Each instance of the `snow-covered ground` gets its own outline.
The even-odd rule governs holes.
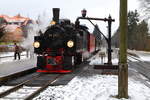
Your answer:
[[[139,56],[140,59],[144,61],[150,61],[150,52],[143,51],[139,51],[133,50],[134,51],[129,50],[129,52],[132,52],[138,56]]]
[[[9,62],[13,62],[14,60],[14,52],[8,52],[6,53],[0,53],[0,64]],[[21,53],[22,57],[21,55],[21,60],[24,59],[29,59],[31,56],[30,51],[28,54],[28,58],[27,55],[27,51],[26,53],[25,51]],[[3,56],[4,57],[5,57],[7,58],[2,58]],[[8,57],[5,56],[11,56],[9,57]],[[32,54],[33,56],[35,55],[33,54]]]
[[[118,99],[113,97],[118,94],[118,76],[112,75],[102,75],[98,74],[99,71],[92,68],[89,68],[88,71],[86,71],[75,77],[68,85],[62,86],[49,86],[49,88],[48,88],[37,97],[34,100],[75,100],[118,100]],[[129,99],[120,99],[123,100],[150,100],[150,88],[149,88],[139,81],[132,77],[129,77],[128,84],[128,89]],[[98,55],[96,58],[93,58],[90,63],[91,65],[94,64],[100,64],[101,60]],[[143,58],[145,59],[144,55],[145,53],[143,52],[141,53],[137,52],[133,52],[136,53],[142,60]],[[137,78],[137,76],[140,77],[142,76],[142,78],[146,79],[146,78],[139,74],[135,73]],[[113,59],[113,63],[118,63],[118,61],[117,59]],[[132,70],[135,70],[129,68],[130,72],[135,72]],[[107,60],[105,57],[104,61],[106,62]],[[148,55],[145,56],[148,57]],[[148,61],[148,59],[146,59],[147,61]],[[143,53],[143,55],[141,54]],[[150,53],[149,56],[150,57]],[[150,60],[149,58],[149,62]]]
[[[118,94],[118,76],[114,75],[103,75],[99,74],[100,72],[100,70],[93,69],[92,63],[93,64],[100,64],[101,60],[98,55],[95,58],[91,59],[90,66],[87,68],[81,73],[73,79],[66,85],[54,86],[50,86],[38,96],[33,99],[36,100],[118,100],[118,99],[113,97]],[[129,97],[129,99],[119,99],[121,100],[150,100],[150,88],[149,88],[143,84],[143,83],[132,76],[131,78],[129,75],[128,87],[129,93],[128,91]],[[144,60],[145,58],[148,62],[148,58],[150,62],[150,59],[147,57],[150,57],[150,53],[149,55],[144,53],[145,52],[138,53],[140,52],[133,52],[135,53],[142,59]],[[147,80],[144,76],[140,75],[138,72],[133,69],[129,68],[129,74],[130,72],[134,73],[133,75],[142,79]],[[117,59],[113,59],[113,63],[118,63],[118,61]],[[4,91],[5,87],[0,87],[0,91]],[[105,58],[103,63],[107,62],[107,58]],[[148,82],[149,83],[150,85],[150,82]]]
[[[50,87],[48,88],[36,98],[33,100],[42,100],[40,99],[47,100],[119,100],[115,98],[112,96],[116,96],[118,92],[118,80],[117,76],[109,75],[93,75],[95,76],[85,77],[80,77],[78,76],[73,79],[68,85],[64,86],[60,86]],[[129,99],[127,99],[128,100],[150,100],[150,89],[144,85],[137,81],[132,79],[133,78],[129,78]],[[120,99],[122,100],[126,100],[126,99]]]
[[[21,56],[21,59],[20,60],[16,59],[18,60],[14,60],[14,54],[13,52],[9,52],[7,53],[0,53],[0,57],[5,57],[7,58],[0,58],[0,78],[5,76],[9,76],[9,75],[20,72],[26,70],[33,68],[36,66],[36,55],[34,58],[32,54],[32,57],[29,52],[29,57],[26,56],[26,52],[23,52],[20,54],[25,56]],[[10,57],[6,57],[7,56],[12,56]]]

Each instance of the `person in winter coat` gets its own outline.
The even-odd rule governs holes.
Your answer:
[[[18,58],[20,61],[20,47],[16,44],[18,43],[14,43],[15,48],[14,53],[14,60],[16,60],[18,54]]]

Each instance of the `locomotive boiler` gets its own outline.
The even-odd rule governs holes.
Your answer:
[[[75,67],[75,65],[82,63],[82,61],[86,58],[82,56],[88,52],[89,54],[95,51],[95,47],[96,43],[95,44],[95,39],[94,35],[90,34],[87,27],[82,25],[77,26],[74,24],[68,19],[59,19],[59,8],[53,8],[53,25],[48,26],[45,32],[40,34],[39,36],[35,36],[34,39],[34,51],[37,55],[37,72],[42,72],[67,73],[73,71],[73,70]]]

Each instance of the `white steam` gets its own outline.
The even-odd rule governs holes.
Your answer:
[[[37,21],[34,23],[27,26],[28,28],[27,33],[27,37],[21,44],[21,46],[27,50],[30,50],[28,51],[33,52],[33,48],[34,36],[38,35],[40,30],[43,32],[41,33],[44,33],[46,29],[46,28],[50,23],[51,18],[50,17],[45,11],[44,13],[39,15]]]
[[[83,58],[86,59],[90,57],[91,55],[88,51],[83,53]]]

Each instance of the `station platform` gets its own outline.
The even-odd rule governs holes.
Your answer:
[[[24,59],[26,58],[18,60],[13,60],[6,62],[0,63],[0,78],[5,77],[10,75],[15,74],[22,71],[28,70],[32,68],[36,67],[36,57],[32,58],[28,58]]]

